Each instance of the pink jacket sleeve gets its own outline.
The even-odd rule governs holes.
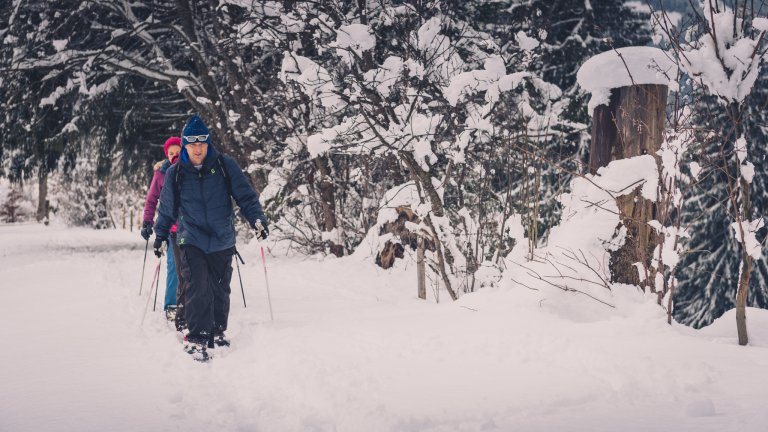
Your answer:
[[[154,171],[153,177],[150,186],[148,190],[144,208],[143,219],[145,221],[153,221],[160,197],[165,175],[160,169]]]

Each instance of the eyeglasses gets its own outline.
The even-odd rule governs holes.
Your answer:
[[[183,136],[184,140],[189,143],[200,142],[205,142],[208,140],[209,136],[208,134],[204,135],[188,136]]]

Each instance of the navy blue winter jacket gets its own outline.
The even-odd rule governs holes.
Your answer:
[[[266,226],[266,220],[259,202],[258,196],[235,161],[228,156],[221,154],[210,145],[208,152],[200,170],[191,165],[188,158],[183,158],[176,164],[168,168],[161,194],[157,221],[155,227],[157,237],[167,238],[171,226],[178,220],[177,233],[177,241],[180,246],[192,245],[200,249],[206,254],[232,248],[235,244],[234,215],[226,179],[217,160],[220,156],[231,182],[231,193],[242,213],[253,227],[258,219]],[[179,191],[178,204],[179,209],[175,209],[177,191]],[[180,184],[180,188],[176,186],[177,180]]]

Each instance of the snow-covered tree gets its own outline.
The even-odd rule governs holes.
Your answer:
[[[48,175],[55,169],[66,142],[65,134],[75,98],[63,95],[62,89],[68,85],[68,74],[64,73],[65,65],[43,65],[39,68],[28,68],[21,65],[22,60],[29,56],[39,57],[50,56],[54,53],[63,50],[66,45],[63,34],[68,33],[67,20],[58,7],[66,9],[73,2],[60,2],[55,6],[39,2],[7,2],[2,19],[3,27],[0,31],[2,42],[0,46],[0,80],[2,84],[2,99],[0,106],[4,114],[0,119],[0,125],[4,132],[2,160],[3,174],[13,181],[24,181],[34,176],[38,178],[39,190],[38,221],[46,215],[47,181]]]
[[[740,268],[728,281],[736,290],[737,327],[740,345],[748,342],[745,319],[745,311],[754,262],[762,258],[761,244],[756,236],[764,221],[754,213],[752,184],[755,177],[755,143],[747,140],[747,132],[753,119],[749,117],[747,98],[752,92],[765,58],[764,35],[768,28],[768,20],[757,16],[754,9],[746,8],[747,3],[734,2],[732,8],[706,0],[701,3],[702,12],[698,26],[686,32],[686,43],[678,52],[681,66],[691,78],[691,85],[713,96],[717,103],[706,125],[708,129],[702,140],[705,144],[700,153],[694,155],[696,178],[704,177],[703,185],[712,180],[717,186],[708,188],[707,193],[717,189],[725,193],[719,197],[722,201],[699,200],[699,209],[705,201],[711,202],[706,209],[708,215],[728,214],[728,222],[722,220],[723,236],[733,236],[739,246],[733,250],[740,256]],[[726,278],[732,269],[724,264]],[[720,260],[730,260],[721,255]],[[711,277],[721,276],[712,272]]]
[[[558,119],[560,90],[528,72],[507,74],[507,64],[490,36],[474,28],[471,22],[459,18],[448,2],[435,1],[417,5],[391,3],[359,4],[342,15],[343,7],[331,8],[315,22],[326,23],[315,31],[316,40],[329,39],[328,47],[311,58],[294,52],[287,53],[283,61],[282,79],[307,98],[311,112],[305,140],[307,153],[313,158],[330,158],[342,154],[359,161],[373,159],[395,171],[383,172],[391,179],[404,179],[361,199],[381,206],[376,231],[399,216],[395,209],[407,204],[419,221],[411,228],[434,243],[433,267],[451,296],[456,297],[455,285],[461,280],[462,289],[471,289],[465,274],[472,274],[486,254],[505,247],[495,234],[486,242],[479,242],[481,227],[478,218],[496,220],[491,232],[503,232],[503,212],[511,214],[509,194],[492,188],[498,185],[506,170],[498,162],[497,156],[505,153],[511,159],[509,142],[498,139],[503,128],[520,138],[531,135],[531,143],[546,136],[545,128],[563,123]],[[394,199],[397,190],[413,190],[415,199],[387,202],[386,197]],[[482,208],[490,197],[494,203],[491,210]],[[513,114],[512,120],[496,113],[501,111]],[[492,142],[501,143],[495,150]]]
[[[650,29],[648,15],[642,8],[632,7],[627,2],[614,0],[585,2],[559,1],[524,1],[511,0],[495,2],[467,2],[463,8],[478,28],[491,35],[500,47],[511,71],[528,71],[561,88],[562,94],[560,100],[562,124],[549,124],[545,141],[537,136],[535,146],[521,145],[513,153],[518,169],[512,171],[513,195],[526,202],[531,210],[520,209],[530,214],[525,220],[529,239],[545,236],[548,229],[559,221],[560,213],[556,195],[563,192],[572,178],[573,173],[580,173],[588,152],[589,120],[587,109],[588,94],[576,84],[576,71],[589,58],[601,52],[626,46],[641,46],[650,43]],[[499,104],[494,113],[500,117],[515,118],[514,112],[504,113],[506,109],[515,105]],[[507,170],[503,167],[496,172]]]
[[[6,195],[0,201],[0,220],[6,223],[15,223],[25,220],[29,215],[29,210],[25,204],[27,204],[24,200],[23,194],[18,186],[13,186],[8,190]]]
[[[721,140],[716,129],[727,123],[727,119],[720,115],[714,117],[710,114],[722,108],[714,97],[703,96],[696,105],[692,121],[714,133],[701,139],[695,149],[696,155],[689,160],[693,181],[685,198],[685,206],[682,218],[692,238],[686,244],[687,252],[682,258],[678,275],[679,283],[675,297],[675,320],[698,328],[709,324],[736,305],[736,292],[734,288],[741,262],[740,245],[729,227],[731,219],[731,205],[725,185],[725,173],[719,168],[724,162],[720,155]],[[752,93],[745,101],[746,118],[751,119],[745,127],[745,137],[749,142],[758,143],[768,140],[763,126],[765,114],[764,105],[767,96],[768,77],[763,69]],[[764,254],[759,259],[755,260],[747,300],[747,305],[764,308],[768,307],[768,267]],[[768,209],[768,197],[764,194],[768,187],[768,171],[757,168],[752,184],[751,198],[755,214],[764,215]],[[759,168],[767,154],[763,145],[752,146],[751,157]],[[765,228],[757,232],[759,240],[764,240]],[[733,164],[728,157],[728,163]]]

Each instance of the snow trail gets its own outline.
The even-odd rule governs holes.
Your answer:
[[[749,310],[753,346],[737,347],[732,315],[701,331],[665,325],[662,312],[643,303],[619,316],[574,320],[563,307],[552,309],[536,291],[510,287],[486,290],[441,305],[416,300],[413,269],[381,271],[354,258],[316,260],[267,257],[275,320],[270,323],[259,250],[256,244],[240,246],[247,264],[241,268],[249,308],[243,309],[238,279],[233,278],[230,330],[233,347],[207,364],[198,364],[186,356],[160,313],[149,311],[144,327],[139,326],[149,292],[148,285],[157,260],[149,253],[143,296],[137,296],[144,243],[136,233],[30,225],[0,225],[0,324],[10,332],[0,371],[0,431],[364,431],[649,431],[764,431],[768,420],[762,409],[768,400],[768,312]]]

